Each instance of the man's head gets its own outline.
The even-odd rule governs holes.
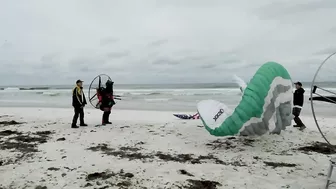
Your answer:
[[[82,87],[83,81],[81,80],[77,80],[76,83],[77,86]]]
[[[296,89],[298,89],[302,87],[302,83],[300,82],[296,82],[295,84],[294,82]]]

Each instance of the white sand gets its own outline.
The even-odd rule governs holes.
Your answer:
[[[51,130],[56,131],[47,142],[38,146],[39,152],[16,163],[11,164],[6,163],[9,158],[13,159],[20,153],[7,150],[0,150],[0,158],[6,165],[0,166],[0,187],[11,188],[34,188],[39,185],[49,188],[64,188],[73,189],[80,188],[88,183],[85,179],[88,174],[96,172],[101,172],[107,169],[118,173],[122,168],[126,172],[133,173],[135,177],[126,179],[133,184],[129,188],[137,188],[146,187],[150,189],[163,188],[176,188],[188,184],[187,179],[218,181],[222,186],[217,187],[228,189],[234,188],[261,189],[286,188],[297,189],[316,189],[324,187],[330,156],[318,153],[306,154],[294,149],[314,141],[323,141],[311,117],[302,117],[308,128],[302,132],[294,128],[289,128],[280,135],[267,135],[260,137],[256,137],[254,142],[249,143],[253,146],[244,145],[244,138],[232,139],[213,137],[203,128],[200,120],[180,120],[173,117],[171,112],[161,112],[118,110],[114,110],[111,116],[112,125],[104,127],[94,127],[95,124],[100,123],[102,111],[96,110],[86,110],[85,115],[89,127],[74,129],[69,128],[73,113],[73,109],[19,108],[0,108],[0,115],[11,115],[7,117],[1,117],[0,121],[7,120],[23,121],[28,123],[14,126],[0,126],[0,131],[7,130],[16,130],[24,132],[31,132]],[[117,149],[121,147],[137,147],[142,149],[138,152],[144,154],[153,154],[159,151],[166,154],[194,154],[195,156],[212,154],[219,159],[228,163],[236,162],[246,164],[247,166],[228,165],[216,164],[211,160],[204,160],[203,164],[181,163],[170,161],[165,161],[157,157],[148,159],[144,162],[140,160],[130,160],[85,149],[102,143],[107,143],[109,147]],[[336,119],[325,118],[322,124],[324,130],[328,131],[327,135],[336,145],[336,136],[333,130]],[[97,188],[105,186],[109,182],[116,184],[123,182],[125,178],[115,176],[105,180],[94,181],[88,182],[94,185],[86,188]],[[265,165],[264,161],[274,162],[295,163],[297,167],[281,167],[275,168]],[[218,138],[223,144],[215,149],[214,145],[207,145]],[[181,168],[195,176],[182,175],[178,172]],[[65,137],[65,141],[56,141],[60,137]],[[47,170],[51,167],[59,168],[59,170]],[[3,141],[12,136],[0,139]],[[116,186],[110,188],[120,188]]]

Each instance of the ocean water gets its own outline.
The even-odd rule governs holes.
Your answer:
[[[196,111],[196,104],[201,100],[210,99],[219,100],[234,109],[241,99],[241,93],[236,83],[223,83],[221,84],[187,84],[165,85],[119,85],[115,84],[114,89],[116,95],[121,95],[122,100],[117,102],[115,108],[120,109],[151,110],[184,112]],[[0,107],[47,107],[62,108],[71,107],[72,93],[73,86],[60,85],[58,86],[6,86],[0,87]],[[310,112],[308,97],[309,98],[310,93],[310,84],[307,83],[303,86],[309,86],[305,88],[306,103]],[[324,83],[322,86],[331,91],[336,92],[336,84]],[[84,86],[87,100],[88,100],[88,86]],[[321,107],[327,108],[331,105],[327,103],[322,103]],[[93,108],[89,103],[86,108]]]

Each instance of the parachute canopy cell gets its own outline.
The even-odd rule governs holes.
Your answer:
[[[259,68],[245,89],[241,101],[233,112],[223,103],[213,100],[203,100],[198,103],[197,108],[204,126],[212,135],[219,136],[241,135],[245,136],[254,135],[262,135],[269,132],[278,134],[287,127],[291,125],[292,115],[291,116],[292,106],[292,83],[290,75],[283,66],[275,62],[267,62]]]

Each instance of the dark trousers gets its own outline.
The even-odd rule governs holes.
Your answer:
[[[74,126],[77,124],[78,116],[80,119],[80,125],[83,125],[84,123],[84,108],[76,107],[74,107],[74,115],[73,117],[72,126]]]
[[[111,111],[104,111],[102,118],[102,123],[105,124],[103,123],[108,123],[109,121],[109,117],[111,113]]]
[[[294,122],[295,122],[297,126],[302,127],[300,126],[304,126],[304,125],[300,118],[299,118],[301,110],[301,108],[294,107],[292,111],[292,113],[294,116]]]

